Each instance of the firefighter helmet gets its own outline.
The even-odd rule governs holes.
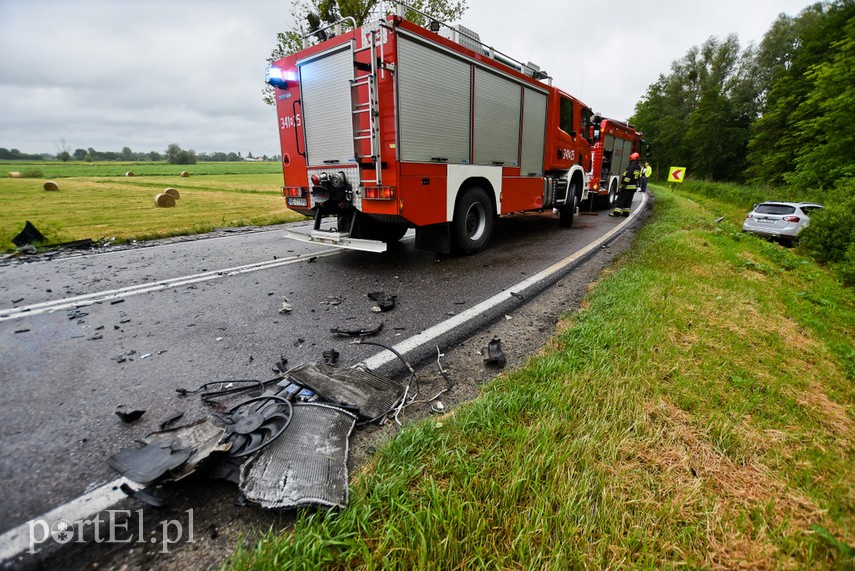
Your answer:
[[[640,160],[640,154],[637,152],[635,152],[631,154],[629,158],[632,161]]]

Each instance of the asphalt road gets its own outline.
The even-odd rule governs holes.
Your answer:
[[[498,221],[490,248],[477,256],[449,257],[413,249],[411,235],[382,255],[306,245],[283,238],[280,229],[237,233],[209,238],[0,266],[0,386],[3,405],[0,414],[0,534],[117,478],[104,460],[155,429],[174,411],[184,411],[187,419],[202,410],[194,399],[179,396],[175,388],[193,389],[206,382],[233,379],[271,379],[273,363],[284,356],[290,365],[321,360],[323,350],[340,351],[340,364],[349,365],[375,357],[381,349],[354,345],[330,332],[330,328],[384,327],[372,340],[391,346],[455,316],[564,258],[605,234],[620,222],[601,213],[597,216],[578,216],[571,230],[561,229],[551,214],[522,215]],[[495,317],[495,312],[468,322],[440,340],[448,346]],[[397,296],[394,311],[375,314],[367,294],[378,291]],[[115,410],[146,410],[141,420],[125,425]],[[294,309],[280,314],[284,296]],[[397,374],[394,362],[384,367],[387,374]]]

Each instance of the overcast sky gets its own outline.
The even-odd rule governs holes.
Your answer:
[[[62,139],[69,150],[92,147],[104,151],[118,151],[126,145],[134,151],[164,151],[171,142],[198,152],[227,151],[271,155],[279,153],[274,109],[261,102],[264,69],[277,32],[291,27],[288,0],[0,0],[0,146],[28,153],[58,153]],[[482,41],[517,59],[536,63],[553,76],[555,85],[576,96],[603,115],[626,120],[648,87],[690,48],[713,36],[738,35],[742,46],[759,41],[780,12],[795,15],[811,2],[804,0],[718,0],[714,1],[468,0],[469,9],[459,23],[479,33]]]

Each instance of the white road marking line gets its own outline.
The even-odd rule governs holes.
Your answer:
[[[123,288],[92,293],[46,302],[42,302],[20,307],[0,309],[0,322],[50,312],[89,305],[100,302],[129,297],[136,295],[168,289],[201,282],[284,266],[296,263],[304,262],[311,258],[325,257],[341,253],[340,249],[328,249],[314,253],[277,260],[267,261],[207,272],[130,286]]]
[[[0,535],[0,562],[15,557],[29,549],[29,530],[32,523],[38,520],[43,520],[49,523],[62,519],[72,522],[86,519],[112,506],[126,496],[119,488],[123,483],[134,484],[123,477],[98,487],[89,493],[77,498]],[[641,212],[647,201],[646,192],[642,197],[641,205],[624,221],[591,244],[516,285],[437,325],[392,347],[402,355],[432,340],[510,298],[511,292],[520,293],[542,280],[565,268],[601,245],[619,232]],[[375,369],[397,358],[392,352],[384,350],[363,362],[368,368]],[[323,256],[341,251],[337,249]],[[304,258],[288,262],[303,261]]]
[[[126,478],[122,477],[96,488],[90,492],[41,515],[0,535],[0,561],[11,559],[31,549],[30,539],[31,525],[38,520],[46,522],[49,528],[56,521],[63,520],[73,523],[84,520],[109,508],[128,496],[119,489],[122,484],[138,486]]]

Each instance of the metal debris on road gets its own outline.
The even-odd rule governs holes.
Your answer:
[[[114,412],[122,421],[126,423],[130,423],[136,421],[147,411],[143,410],[133,410],[128,412],[126,411],[118,410]]]
[[[279,313],[282,314],[288,313],[292,311],[292,306],[287,297],[283,297],[282,306],[279,310]]]

